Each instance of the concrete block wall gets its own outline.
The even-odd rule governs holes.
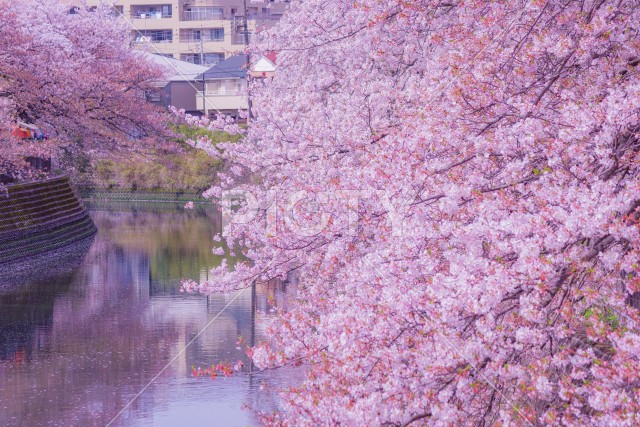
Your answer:
[[[4,198],[0,197],[0,269],[4,263],[27,259],[32,256],[60,248],[95,234],[96,228],[88,213],[72,187],[67,176],[26,183],[7,185],[9,197]]]

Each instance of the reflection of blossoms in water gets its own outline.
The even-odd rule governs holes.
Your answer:
[[[192,377],[202,377],[207,376],[214,380],[220,373],[226,377],[230,377],[234,370],[239,371],[244,364],[240,359],[234,366],[228,363],[223,363],[223,362],[203,368],[192,366]]]
[[[87,203],[100,232],[80,250],[70,250],[62,259],[36,260],[44,266],[34,273],[25,262],[25,274],[11,281],[25,284],[8,294],[3,276],[18,269],[12,264],[11,271],[0,265],[0,318],[0,368],[13,367],[2,371],[4,387],[0,387],[0,400],[6,408],[0,412],[0,425],[48,425],[58,419],[68,419],[79,425],[106,424],[125,404],[109,396],[142,390],[149,380],[186,346],[184,336],[191,337],[208,327],[182,354],[183,358],[170,364],[162,378],[141,395],[150,401],[171,391],[162,410],[173,416],[186,407],[196,419],[216,416],[224,420],[220,425],[257,425],[258,411],[276,409],[273,390],[297,378],[278,372],[263,372],[255,382],[255,370],[244,350],[249,344],[266,340],[264,332],[271,302],[285,298],[283,290],[275,286],[257,285],[255,295],[246,290],[230,304],[229,296],[211,294],[209,298],[178,293],[177,285],[183,277],[205,278],[209,269],[221,261],[211,253],[212,237],[221,232],[221,217],[213,206],[196,204],[195,211],[183,211],[183,204],[149,203],[117,203],[100,201]],[[157,406],[152,404],[121,415],[125,423],[133,416],[142,423],[157,416]],[[217,380],[191,377],[192,366],[209,367],[216,369]],[[51,403],[34,410],[31,394]],[[58,265],[65,276],[52,281],[51,273]],[[270,389],[259,392],[260,381],[273,385]],[[85,411],[96,402],[103,405],[98,411]],[[104,389],[104,378],[112,379],[114,385]],[[230,395],[235,399],[232,405],[225,401]],[[26,280],[42,276],[27,286]],[[220,317],[207,326],[218,312]],[[66,373],[75,368],[73,378]]]

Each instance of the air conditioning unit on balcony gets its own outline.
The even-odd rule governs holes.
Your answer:
[[[141,13],[139,17],[141,19],[146,19],[146,15],[145,13]]]

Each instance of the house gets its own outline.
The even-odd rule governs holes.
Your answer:
[[[252,63],[249,73],[247,73],[247,55],[241,55],[233,56],[213,66],[197,78],[200,82],[204,82],[205,90],[198,93],[197,108],[207,116],[211,114],[220,113],[230,115],[234,117],[238,116],[238,110],[248,110],[247,79],[248,74],[253,78],[265,78],[273,76],[276,70],[275,54],[270,53],[260,57]]]
[[[210,68],[195,64],[160,55],[148,53],[142,54],[150,61],[160,66],[166,71],[165,78],[157,82],[158,91],[149,93],[147,97],[148,101],[165,107],[172,106],[178,109],[182,109],[191,114],[200,114],[196,104],[196,97],[197,93],[201,92],[203,86],[202,79],[198,80],[198,76]]]
[[[247,85],[247,55],[235,55],[213,66],[197,77],[197,80],[204,82],[204,90],[198,93],[196,102],[198,110],[202,111],[206,117],[211,114],[220,113],[230,115],[234,117],[238,116],[238,110],[244,110],[248,109]]]
[[[276,70],[276,52],[269,52],[263,56],[259,57],[259,59],[252,64],[250,73],[252,77],[257,78],[265,78],[273,76]]]

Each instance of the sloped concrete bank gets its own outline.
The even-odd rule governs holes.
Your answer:
[[[19,260],[24,260],[36,255],[61,248],[93,235],[97,231],[95,225],[71,185],[69,178],[65,176],[35,182],[7,185],[8,197],[0,198],[0,265]]]

